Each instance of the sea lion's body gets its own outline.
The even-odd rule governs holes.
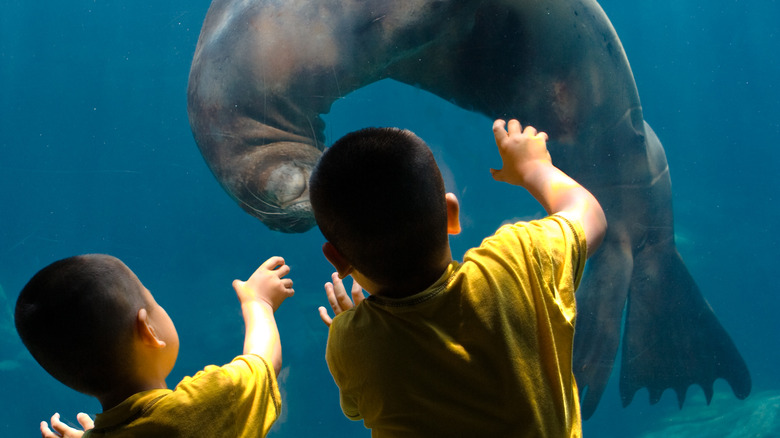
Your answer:
[[[726,378],[740,399],[750,392],[750,380],[744,361],[700,294],[675,248],[669,172],[663,147],[645,121],[631,70],[619,39],[598,2],[569,0],[551,2],[454,0],[358,1],[326,0],[252,1],[214,0],[206,18],[190,72],[189,113],[195,138],[214,175],[241,205],[273,229],[297,233],[314,225],[308,201],[307,177],[324,146],[324,124],[319,115],[328,112],[332,103],[352,91],[387,77],[424,89],[458,105],[493,118],[516,118],[548,133],[553,163],[591,190],[605,208],[610,228],[600,249],[589,262],[589,270],[578,292],[579,311],[575,352],[575,371],[583,397],[583,415],[592,414],[608,380],[620,340],[622,315],[628,301],[620,392],[626,405],[640,387],[647,387],[654,402],[666,388],[675,388],[682,403],[687,386],[699,383],[710,397],[715,378]]]

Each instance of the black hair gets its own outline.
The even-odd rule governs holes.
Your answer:
[[[37,272],[22,290],[16,302],[15,325],[21,339],[36,361],[57,380],[77,391],[94,396],[102,395],[115,387],[129,369],[131,357],[126,350],[131,342],[137,310],[144,306],[141,285],[136,276],[119,260],[111,256],[99,254],[91,254],[71,257],[54,262]]]
[[[405,277],[424,272],[434,263],[439,263],[443,252],[447,250],[447,210],[443,179],[430,149],[425,142],[410,131],[393,128],[366,128],[346,135],[334,143],[323,155],[312,173],[310,184],[310,197],[316,221],[325,238],[362,273],[372,280],[384,285],[398,284]]]

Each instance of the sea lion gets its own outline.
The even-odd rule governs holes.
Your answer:
[[[189,79],[188,108],[194,137],[214,175],[243,208],[277,231],[300,232],[314,225],[308,201],[307,177],[324,147],[324,115],[334,101],[363,86],[387,78],[417,86],[459,106],[495,118],[515,117],[548,133],[554,163],[593,192],[606,210],[609,228],[602,246],[591,259],[578,293],[579,305],[574,363],[585,418],[592,416],[609,378],[620,341],[622,319],[626,312],[620,384],[623,405],[629,404],[638,388],[647,387],[654,404],[668,387],[676,391],[681,407],[689,385],[699,384],[710,401],[713,381],[724,377],[740,400],[748,395],[752,384],[744,360],[700,293],[675,247],[669,171],[662,145],[644,118],[632,72],[616,32],[595,0],[522,1],[518,0],[285,0],[214,0],[207,14],[196,50]]]

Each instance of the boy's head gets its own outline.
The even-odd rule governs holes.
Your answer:
[[[389,287],[402,282],[410,276],[423,275],[439,267],[444,259],[449,260],[448,227],[448,204],[445,200],[445,188],[441,174],[430,149],[422,140],[410,131],[393,128],[367,128],[346,135],[334,143],[323,155],[312,173],[310,184],[310,197],[316,221],[325,238],[359,272],[378,284]]]
[[[139,332],[139,315],[144,320],[150,319],[151,312],[156,312],[158,331],[164,332],[175,351],[173,361],[178,350],[178,338],[170,320],[132,271],[118,259],[109,255],[91,254],[71,257],[52,263],[35,274],[23,289],[17,300],[15,312],[15,324],[20,337],[32,355],[47,372],[66,385],[80,392],[98,397],[104,396],[130,380],[138,378],[136,344]]]

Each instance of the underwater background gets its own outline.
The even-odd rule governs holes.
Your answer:
[[[224,364],[242,351],[243,327],[240,308],[230,283],[235,278],[246,279],[267,256],[282,255],[291,266],[296,294],[276,312],[283,343],[284,368],[279,378],[284,399],[283,413],[269,437],[368,437],[369,431],[340,413],[338,394],[323,359],[327,330],[317,315],[317,306],[326,304],[322,286],[332,271],[319,250],[324,240],[317,229],[296,235],[273,232],[240,209],[224,192],[206,166],[191,135],[186,112],[187,76],[200,29],[209,5],[207,1],[132,2],[81,0],[63,2],[1,1],[0,22],[0,436],[39,436],[38,423],[57,411],[72,425],[79,410],[94,416],[100,404],[61,385],[43,371],[25,350],[13,328],[13,307],[20,289],[36,271],[54,260],[80,253],[99,252],[116,255],[134,270],[175,322],[182,343],[178,361],[168,380],[170,386],[210,364]],[[646,390],[640,390],[629,407],[621,407],[615,371],[594,416],[583,424],[585,437],[780,437],[780,324],[776,315],[780,302],[777,280],[780,214],[780,55],[780,4],[776,1],[645,0],[634,2],[609,0],[600,2],[616,28],[633,69],[646,118],[665,147],[672,177],[677,246],[697,283],[748,364],[754,385],[749,398],[738,401],[725,381],[716,381],[714,401],[707,407],[700,387],[690,387],[683,410],[670,390],[657,405],[649,405]],[[337,102],[326,117],[328,144],[348,131],[374,124],[412,129],[433,147],[449,188],[461,198],[464,232],[451,241],[456,259],[507,220],[541,215],[543,210],[522,190],[492,181],[487,168],[500,165],[488,119],[462,110],[421,90],[386,80],[358,91]]]

